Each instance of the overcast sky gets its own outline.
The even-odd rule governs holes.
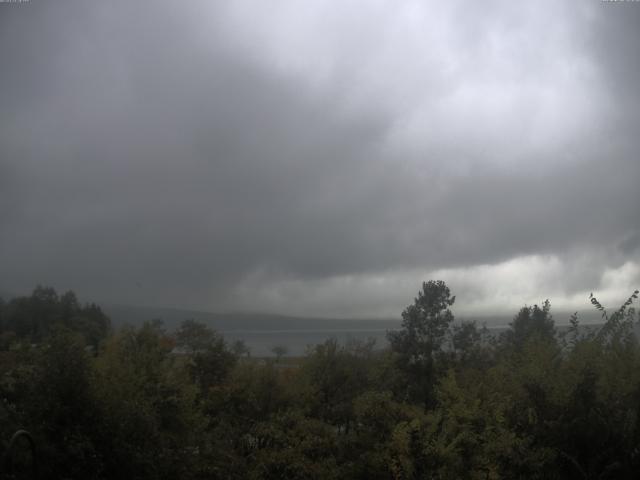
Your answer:
[[[423,280],[444,279],[457,296],[456,313],[514,312],[519,306],[550,299],[557,308],[587,308],[589,291],[615,306],[640,285],[640,3],[586,1],[260,1],[33,1],[0,5],[0,292],[27,293],[38,283],[76,291],[81,299],[109,303],[183,307],[215,311],[255,311],[315,316],[396,317],[414,298]]]

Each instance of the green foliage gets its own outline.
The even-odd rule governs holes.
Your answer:
[[[223,337],[203,323],[192,320],[184,320],[175,334],[175,342],[177,347],[183,351],[187,356],[186,366],[193,380],[200,388],[205,396],[209,389],[223,382],[234,366],[237,360],[237,354],[229,349]]]
[[[82,335],[86,344],[95,347],[109,334],[110,322],[108,318],[97,305],[91,304],[81,306],[73,292],[67,292],[60,297],[53,288],[38,286],[30,296],[14,298],[4,305],[0,304],[0,331],[6,341],[8,335],[13,335],[16,341],[22,341],[30,343],[39,343],[51,336],[56,328],[62,327]]]
[[[602,312],[602,317],[605,321],[603,327],[598,331],[597,336],[599,340],[612,342],[629,341],[633,340],[632,330],[636,315],[634,308],[630,308],[634,300],[638,298],[639,291],[635,290],[629,297],[614,313],[609,316],[608,312],[592,293],[589,298],[592,304],[597,309]]]
[[[453,315],[449,308],[455,301],[455,296],[451,296],[449,289],[443,281],[430,281],[423,283],[422,290],[418,292],[418,297],[414,299],[414,304],[407,307],[402,313],[402,329],[398,332],[390,332],[389,339],[393,350],[409,356],[409,362],[419,363],[427,359],[431,359],[435,353],[441,350],[450,325],[453,320]]]
[[[392,350],[396,355],[399,369],[405,373],[407,378],[407,393],[410,398],[423,402],[425,408],[433,407],[434,398],[433,392],[443,357],[443,346],[449,332],[449,328],[454,318],[450,308],[455,301],[455,296],[451,296],[450,290],[443,281],[431,281],[423,283],[422,290],[418,292],[418,297],[414,299],[414,304],[407,307],[402,313],[402,330],[388,333],[388,339]]]
[[[34,295],[0,304],[0,402],[0,426],[3,433],[26,427],[37,441],[42,478],[89,479],[131,478],[146,479],[389,479],[478,479],[527,478],[554,479],[636,478],[640,467],[640,346],[633,331],[638,319],[633,307],[636,291],[612,315],[592,296],[590,302],[604,314],[605,324],[592,332],[584,330],[574,316],[563,344],[558,344],[548,302],[519,310],[507,333],[496,339],[473,323],[454,324],[450,306],[455,302],[444,282],[427,282],[413,304],[404,310],[402,330],[389,334],[390,348],[376,350],[373,342],[338,342],[335,338],[310,348],[305,358],[279,361],[250,358],[241,344],[230,349],[222,336],[204,324],[189,319],[170,335],[159,321],[147,322],[138,328],[126,327],[107,335],[98,328],[103,317],[98,307],[81,307],[73,294],[58,295],[51,289],[37,288]]]
[[[337,479],[342,478],[337,461],[339,454],[337,435],[335,429],[320,420],[303,416],[299,411],[292,410],[274,417],[267,422],[257,424],[252,431],[255,446],[250,453],[254,456],[248,479],[289,479],[293,480],[312,479]]]
[[[353,421],[353,399],[369,387],[369,373],[374,344],[370,342],[354,342],[341,346],[335,338],[314,347],[309,353],[301,369],[301,374],[304,384],[307,408],[317,417],[342,429],[348,431]]]
[[[516,349],[522,348],[528,340],[534,337],[555,343],[555,335],[556,333],[553,319],[550,312],[550,302],[546,299],[541,306],[535,305],[532,307],[523,307],[514,318],[505,336],[505,342]]]
[[[196,436],[202,424],[202,418],[196,407],[196,389],[170,354],[173,344],[158,324],[145,323],[140,329],[128,327],[111,337],[96,362],[96,375],[95,394],[99,401],[103,422],[103,429],[100,433],[100,443],[110,461],[105,467],[108,478],[182,478],[195,461],[195,452],[197,448]]]
[[[494,352],[493,338],[485,325],[479,329],[475,321],[471,322],[464,321],[459,324],[452,326],[451,337],[454,358],[455,362],[459,368],[465,369],[488,368],[493,360]]]

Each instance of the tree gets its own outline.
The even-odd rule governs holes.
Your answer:
[[[314,414],[323,420],[338,427],[340,431],[349,432],[353,419],[353,400],[368,388],[372,364],[373,342],[350,342],[341,346],[336,338],[331,338],[310,350],[301,367],[300,372],[302,376],[307,382],[308,388],[306,403]]]
[[[505,337],[507,343],[516,348],[522,348],[527,341],[531,338],[536,337],[541,340],[547,340],[555,342],[555,328],[553,319],[550,313],[550,304],[549,300],[545,300],[541,308],[537,305],[530,307],[522,307],[510,325],[510,329],[506,332]]]
[[[413,305],[408,306],[402,313],[402,329],[398,331],[392,331],[387,334],[392,349],[397,355],[399,366],[408,376],[408,386],[410,394],[423,402],[426,409],[433,405],[433,389],[436,378],[436,362],[443,352],[443,345],[454,317],[449,307],[453,305],[455,301],[444,281],[434,281],[424,282]]]
[[[3,332],[13,332],[18,338],[25,339],[32,343],[40,343],[45,339],[51,336],[56,329],[61,326],[69,330],[83,335],[85,343],[95,347],[108,336],[110,325],[110,320],[96,304],[81,306],[75,294],[70,291],[59,296],[53,288],[38,286],[30,296],[13,298],[3,309],[1,327]]]
[[[233,351],[229,350],[223,337],[205,324],[194,320],[184,320],[175,335],[177,346],[190,356],[188,368],[194,381],[204,392],[210,387],[223,381],[237,362],[237,356]]]
[[[272,347],[271,351],[275,356],[276,354],[276,362],[279,363],[282,357],[286,355],[287,355],[288,351],[287,347],[283,345],[274,345],[276,346]]]
[[[95,434],[101,424],[101,417],[92,389],[93,371],[90,357],[86,354],[84,338],[79,334],[60,328],[48,340],[47,344],[38,348],[31,391],[23,401],[25,425],[34,436],[38,451],[38,467],[43,478],[100,478],[99,471],[103,465],[98,443],[94,441]]]
[[[147,321],[139,328],[125,327],[109,338],[96,360],[96,378],[94,384],[95,395],[99,402],[101,414],[96,416],[103,424],[96,441],[103,455],[104,463],[103,478],[152,478],[156,479],[189,478],[187,471],[197,463],[198,457],[199,436],[206,423],[197,408],[197,390],[184,370],[171,353],[173,344],[160,323]]]
[[[490,363],[490,347],[488,349],[490,334],[485,325],[479,329],[475,321],[462,321],[461,323],[453,326],[452,331],[452,344],[454,355],[459,367],[465,367],[480,368]]]
[[[216,340],[217,334],[205,324],[192,319],[185,319],[180,325],[175,334],[176,345],[187,353],[192,354],[206,350]]]

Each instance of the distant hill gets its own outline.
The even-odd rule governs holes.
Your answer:
[[[111,319],[114,326],[129,325],[139,325],[145,321],[156,319],[161,319],[169,330],[175,329],[184,319],[192,319],[200,321],[221,332],[266,331],[287,331],[296,330],[314,331],[343,330],[347,331],[370,330],[391,330],[400,328],[401,322],[400,316],[396,319],[346,319],[302,317],[269,314],[249,313],[216,313],[193,310],[151,307],[131,306],[104,306],[103,310]],[[476,321],[479,326],[485,324],[489,327],[505,327],[512,321],[513,315],[478,316],[474,317],[459,315],[455,320]],[[598,312],[589,310],[579,313],[579,321],[584,324],[600,323],[600,316]],[[557,311],[552,314],[557,326],[567,325],[572,312]]]

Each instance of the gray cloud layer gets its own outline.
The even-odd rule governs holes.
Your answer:
[[[385,301],[400,309],[400,278],[414,278],[416,272],[464,272],[479,266],[517,262],[523,277],[530,275],[518,258],[556,258],[563,281],[556,285],[564,296],[603,286],[603,272],[627,266],[629,282],[638,282],[640,166],[638,159],[640,6],[587,2],[550,2],[528,6],[496,1],[474,6],[465,2],[362,3],[283,2],[267,7],[260,2],[218,3],[33,2],[0,5],[1,77],[0,156],[0,290],[22,291],[39,282],[72,289],[97,300],[220,309],[261,310],[315,314],[375,315]],[[397,289],[388,298],[345,287],[345,277]],[[502,278],[478,278],[475,286],[453,274],[469,297],[492,294],[480,285]],[[293,298],[302,292],[310,297],[307,303]]]

